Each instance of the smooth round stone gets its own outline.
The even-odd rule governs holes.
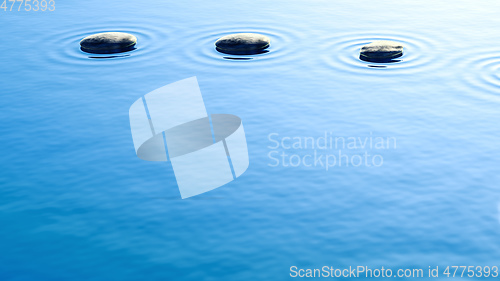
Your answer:
[[[222,37],[215,42],[216,49],[220,52],[231,54],[255,54],[264,51],[270,44],[270,39],[266,36],[260,34],[252,33],[236,33],[238,34],[233,34]]]
[[[120,32],[105,32],[91,35],[87,37],[80,41],[80,45],[82,50],[86,52],[95,53],[117,53],[122,52],[129,51],[133,49],[137,42],[137,38],[131,34]]]
[[[360,57],[362,59],[376,61],[381,61],[388,60],[402,56],[403,52],[403,45],[397,42],[384,40],[379,40],[381,41],[376,41],[366,45],[361,48]]]

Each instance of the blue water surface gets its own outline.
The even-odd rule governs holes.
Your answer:
[[[500,169],[500,36],[500,2],[455,0],[389,1],[328,1],[324,0],[230,1],[70,1],[56,0],[56,11],[20,12],[0,9],[0,132],[1,136],[0,209],[0,281],[103,280],[290,280],[290,267],[305,268],[364,266],[375,268],[421,268],[427,274],[429,266],[441,268],[439,279],[449,279],[441,273],[446,266],[500,266]],[[241,177],[223,187],[182,201],[170,163],[141,161],[135,154],[129,126],[128,109],[135,100],[158,87],[193,76],[198,79],[208,113],[231,113],[242,118],[248,144],[250,167]],[[275,151],[302,156],[314,155],[314,148],[278,149],[271,139],[322,137],[326,133],[331,136],[396,139],[396,144],[382,149],[367,148],[318,150],[317,153],[352,155],[365,152],[383,157],[383,166],[339,166],[331,167],[276,164],[269,154]],[[238,61],[213,49],[216,38],[235,32],[259,32],[272,38],[269,52]],[[87,35],[107,31],[127,31],[139,38],[136,50],[110,58],[81,52],[78,42]],[[376,64],[359,61],[359,47],[380,38],[402,42],[406,49],[399,63]]]

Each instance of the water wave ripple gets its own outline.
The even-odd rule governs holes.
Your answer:
[[[84,25],[72,26],[62,31],[46,37],[43,41],[44,56],[48,64],[56,64],[60,66],[72,67],[77,66],[114,66],[125,63],[136,63],[140,62],[143,65],[153,62],[157,58],[161,58],[168,48],[169,37],[173,32],[172,28],[168,28],[160,27],[156,24],[145,21],[135,23],[116,21],[110,21],[92,25]],[[133,35],[137,37],[138,41],[135,49],[127,52],[112,54],[94,54],[83,52],[80,48],[79,42],[85,37],[95,33],[106,32],[110,31],[125,32]]]
[[[321,46],[320,55],[320,59],[326,67],[335,68],[353,73],[373,73],[382,74],[388,72],[405,74],[423,71],[428,71],[439,65],[441,60],[438,56],[438,52],[435,51],[438,46],[437,42],[419,34],[411,34],[396,32],[356,32],[340,34],[335,36],[323,37],[320,39],[322,43],[317,44]],[[377,40],[388,40],[401,42],[404,46],[403,56],[396,58],[394,62],[386,63],[376,63],[359,60],[360,50],[362,46]]]
[[[300,35],[295,28],[288,26],[286,28],[277,26],[272,24],[261,23],[229,25],[222,23],[209,26],[193,27],[186,32],[181,48],[183,53],[181,57],[186,58],[183,64],[199,69],[217,69],[217,71],[234,71],[235,66],[241,69],[253,69],[257,66],[281,65],[293,60],[297,60],[301,56],[300,47]],[[221,37],[234,33],[258,33],[269,37],[271,41],[270,46],[265,53],[253,55],[231,55],[218,52],[215,48],[215,42]]]
[[[477,52],[477,51],[473,54],[461,54],[460,57],[463,58],[462,66],[457,69],[463,70],[461,74],[464,78],[459,80],[466,82],[465,83],[477,91],[474,91],[474,95],[484,98],[491,99],[500,97],[500,49],[488,49]]]

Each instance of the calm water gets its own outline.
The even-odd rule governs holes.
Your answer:
[[[458,265],[500,266],[499,186],[500,132],[500,40],[498,34],[500,3],[496,1],[385,1],[221,1],[210,3],[206,1],[68,1],[56,0],[56,12],[0,12],[1,155],[0,190],[0,280],[289,280],[290,267],[319,268],[326,265],[338,268],[361,265],[373,268],[422,268]],[[249,148],[250,166],[246,173],[230,184],[188,200],[181,200],[170,163],[144,162],[135,156],[128,120],[128,108],[139,97],[159,87],[192,76],[198,78],[208,112],[236,114],[243,120]],[[343,149],[349,155],[364,152],[382,155],[383,166],[336,166],[327,170],[320,166],[270,167],[276,162],[267,155],[276,150],[268,137],[322,137],[326,132],[334,136],[395,138],[398,146],[385,149]],[[137,50],[110,59],[80,52],[78,42],[87,35],[108,30],[130,32],[138,37]],[[272,39],[269,53],[232,61],[214,50],[214,40],[231,32],[261,32]],[[404,43],[406,52],[399,63],[379,65],[358,61],[359,47],[376,39],[392,39]],[[300,157],[315,153],[311,147],[287,151]],[[339,153],[334,149],[318,153]]]

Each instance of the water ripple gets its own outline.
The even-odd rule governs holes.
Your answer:
[[[272,64],[278,65],[291,60],[298,60],[301,55],[298,35],[295,28],[289,26],[285,28],[276,26],[275,24],[258,23],[248,24],[215,24],[210,26],[196,27],[191,28],[184,36],[185,40],[182,46],[183,57],[188,58],[183,63],[198,69],[210,69],[217,68],[218,71],[234,71],[234,66],[241,68],[248,69],[257,66],[268,66]],[[271,42],[270,46],[265,53],[253,55],[230,55],[218,52],[215,48],[215,41],[221,37],[234,33],[247,33],[245,32],[263,34],[270,38]]]
[[[461,54],[460,57],[464,59],[462,64],[464,64],[457,69],[465,70],[461,75],[465,78],[460,80],[465,82],[468,86],[472,87],[477,91],[474,91],[474,95],[489,99],[500,97],[500,49],[490,49],[477,52],[477,51],[473,54]]]
[[[322,46],[320,58],[325,65],[330,68],[335,68],[353,73],[385,74],[388,71],[392,73],[413,73],[422,71],[426,71],[438,65],[439,59],[435,50],[439,46],[436,42],[420,35],[414,34],[410,35],[405,33],[391,32],[361,32],[359,33],[347,33],[341,34],[331,37],[321,38],[322,43],[317,45]],[[359,55],[362,46],[377,40],[389,40],[401,42],[404,46],[403,56],[396,58],[394,62],[386,63],[375,63],[360,60]]]
[[[45,38],[43,46],[45,57],[48,61],[47,63],[70,67],[79,66],[115,66],[118,64],[144,62],[150,63],[161,57],[161,53],[168,47],[169,34],[173,32],[171,28],[166,28],[160,27],[156,24],[141,21],[140,23],[134,24],[127,22],[105,22],[95,25],[73,26],[60,32],[55,34],[51,34]],[[83,52],[80,48],[79,41],[90,34],[113,31],[130,33],[138,38],[138,42],[135,49],[127,52],[112,54],[94,54]]]

